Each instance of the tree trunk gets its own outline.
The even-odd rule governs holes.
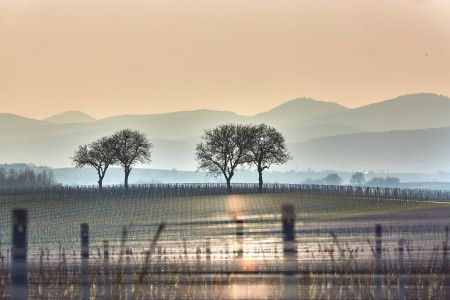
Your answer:
[[[125,178],[124,185],[126,191],[128,188],[128,178],[131,170],[128,170],[126,167],[125,172]]]
[[[104,171],[103,173],[101,167],[97,167],[99,168],[96,168],[99,180],[98,178],[99,191],[100,190],[102,190],[102,183],[104,175]]]
[[[227,188],[227,190],[230,194],[232,191],[231,184],[231,180],[230,178],[226,178]]]
[[[262,169],[258,169],[259,177],[259,193],[262,193],[263,183],[262,171],[263,171]]]

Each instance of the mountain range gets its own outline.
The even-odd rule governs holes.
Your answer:
[[[48,122],[57,123],[67,124],[70,123],[87,123],[94,122],[97,120],[96,119],[82,112],[78,111],[69,111],[54,115],[43,120]]]
[[[70,157],[79,145],[88,143],[99,137],[111,134],[120,129],[129,128],[139,130],[147,134],[154,146],[152,153],[152,163],[148,167],[160,169],[196,170],[194,155],[195,144],[199,142],[204,129],[227,123],[266,123],[276,128],[284,134],[289,149],[294,159],[285,165],[272,168],[276,170],[305,169],[332,169],[353,171],[384,169],[401,172],[433,172],[450,170],[450,98],[440,95],[423,93],[407,95],[357,108],[351,109],[332,102],[317,101],[309,98],[294,99],[272,109],[253,116],[244,116],[228,111],[199,110],[147,115],[120,115],[97,120],[82,112],[70,111],[41,120],[37,120],[6,113],[0,114],[0,163],[30,163],[58,168],[71,166]]]

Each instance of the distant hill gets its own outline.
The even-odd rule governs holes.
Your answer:
[[[94,122],[97,120],[96,119],[80,111],[67,111],[44,119],[44,121],[48,121],[49,122],[66,124],[69,123],[89,123]]]
[[[317,101],[309,98],[299,98],[287,102],[268,111],[256,115],[251,118],[253,123],[266,123],[276,127],[284,126],[290,124],[308,120],[320,116],[347,111],[349,109],[336,103],[332,102]]]
[[[33,163],[37,165],[44,165],[59,168],[71,166],[71,162],[70,158],[79,145],[90,142],[103,135],[86,132],[79,132],[66,136],[53,135],[19,141],[9,142],[0,142],[0,158],[2,162],[9,163],[13,162],[20,163]],[[154,146],[152,150],[152,159],[151,168],[168,169],[176,168],[180,170],[195,170],[196,164],[194,153],[195,142],[158,139],[150,139]]]
[[[0,129],[22,128],[29,127],[38,126],[47,124],[47,122],[37,120],[33,119],[27,118],[13,114],[7,113],[0,113]]]
[[[361,133],[320,138],[300,143],[287,145],[295,159],[290,163],[303,168],[310,168],[318,170],[325,169],[348,170],[377,170],[381,169],[400,172],[435,172],[449,170],[450,146],[450,127],[443,128],[412,130],[407,130],[372,133]]]
[[[343,125],[337,124],[321,124],[303,127],[297,123],[296,124],[289,126],[279,128],[280,132],[282,132],[284,136],[286,141],[290,143],[298,142],[302,142],[321,137],[331,136],[344,135],[355,133],[364,132],[363,129],[352,126]]]
[[[203,133],[204,129],[226,123],[244,123],[248,122],[248,118],[228,111],[196,110],[162,114],[144,115],[132,115],[116,116],[100,120],[96,122],[96,126],[101,127],[105,126],[119,129],[126,128],[130,128],[147,132],[151,138],[166,139],[181,139],[194,136],[199,138]]]
[[[283,133],[294,160],[285,165],[270,169],[287,170],[301,168],[349,170],[380,169],[411,172],[416,171],[450,170],[448,163],[449,152],[450,98],[431,94],[416,94],[403,96],[390,100],[354,109],[348,109],[332,102],[322,102],[309,99],[298,99],[290,101],[271,110],[254,116],[243,116],[227,111],[198,110],[148,115],[132,115],[118,116],[92,121],[88,115],[85,119],[91,122],[62,123],[45,120],[35,120],[10,114],[0,114],[0,163],[31,163],[56,167],[67,167],[71,165],[70,157],[79,145],[91,142],[95,139],[125,128],[139,130],[147,134],[153,145],[151,168],[163,169],[195,170],[196,164],[194,153],[195,144],[199,142],[204,130],[225,123],[268,123]],[[423,130],[427,128],[440,126],[445,128]],[[75,111],[74,116],[84,115]],[[64,113],[58,116],[72,115]]]
[[[381,131],[432,128],[450,126],[450,98],[440,95],[425,93],[400,96],[393,99],[329,115],[318,117],[303,123],[303,126],[330,123],[357,127],[369,131]]]
[[[173,119],[210,118],[240,118],[244,117],[233,112],[227,111],[219,111],[203,109],[199,109],[201,110],[183,111],[157,114],[139,115],[124,115],[114,116],[102,119],[101,118],[101,122],[109,122],[141,120],[154,120]]]
[[[287,147],[294,159],[283,166],[278,167],[274,166],[271,170],[311,169],[318,170],[332,169],[344,171],[361,170],[388,170],[400,172],[426,172],[449,171],[450,167],[448,163],[450,155],[450,126],[445,128],[414,130],[372,133],[368,132],[325,137],[297,143],[288,143]],[[70,157],[79,145],[91,141],[98,136],[88,132],[80,132],[66,137],[50,136],[9,143],[0,142],[1,160],[5,162],[31,163],[56,167],[70,166]],[[178,140],[150,139],[154,145],[150,167],[160,169],[196,170],[196,164],[194,152],[196,139]]]

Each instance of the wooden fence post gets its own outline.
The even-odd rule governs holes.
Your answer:
[[[131,251],[129,246],[127,245],[126,253],[127,267],[127,300],[131,300],[131,266],[130,262],[131,258]]]
[[[235,218],[236,226],[236,238],[238,247],[237,254],[237,258],[240,259],[243,257],[243,252],[244,254],[243,247],[244,221],[238,217]]]
[[[72,263],[70,265],[70,271],[72,275],[72,278],[75,278],[76,273],[76,269],[75,264],[76,260],[75,256],[76,258],[75,250],[73,250],[72,255]]]
[[[162,273],[162,248],[159,244],[157,250],[157,263],[156,274],[157,278],[156,282],[157,290],[157,299],[161,299],[162,297],[162,279],[161,281]]]
[[[206,274],[207,278],[206,283],[206,298],[208,299],[212,299],[211,289],[212,289],[211,283],[212,285],[211,278],[212,274],[211,273],[211,249],[210,238],[207,238],[206,243],[206,247],[205,251],[206,257]]]
[[[62,281],[64,286],[66,286],[67,282],[68,275],[67,272],[67,265],[66,260],[65,249],[63,246],[62,253],[62,261],[63,265],[62,274]]]
[[[196,277],[197,275],[196,282],[196,287],[195,298],[198,299],[203,299],[203,289],[202,274],[203,276],[201,257],[201,251],[200,247],[197,247],[196,252],[196,270],[197,268]]]
[[[381,224],[376,224],[375,233],[375,242],[376,244],[375,255],[375,298],[376,300],[380,300],[381,298],[381,290],[382,282],[381,277],[382,269],[381,271],[382,259],[382,229]]]
[[[401,272],[399,276],[398,283],[398,296],[399,300],[404,300],[405,298],[404,283],[404,270],[405,272],[404,265],[404,239],[399,239],[398,244],[398,271]]]
[[[89,275],[89,227],[87,223],[83,223],[80,225],[81,237],[81,300],[89,300],[90,296]]]
[[[233,254],[237,255],[238,256],[234,257],[235,261],[233,265],[233,269],[232,272],[241,273],[243,270],[243,265],[242,267],[244,251],[243,249],[244,243],[243,245],[244,225],[244,220],[240,217],[238,213],[234,213],[234,219],[236,226],[236,243],[235,250],[233,250]]]
[[[444,297],[448,298],[450,295],[450,284],[449,263],[448,251],[449,247],[449,227],[450,226],[446,225],[446,239],[445,244],[443,248],[443,263],[444,283]]]
[[[230,266],[229,268],[230,260],[231,260],[229,256],[230,251],[229,250],[229,244],[227,243],[225,247],[224,254],[225,256],[225,260],[223,266],[223,272],[224,274],[228,274],[230,271]]]
[[[293,204],[282,204],[282,216],[283,238],[283,254],[284,266],[283,270],[284,280],[284,299],[299,299],[299,282],[297,274],[298,273],[297,266],[297,252],[295,238],[295,208]]]
[[[27,209],[14,209],[12,212],[12,248],[11,279],[11,299],[27,299],[27,228]]]
[[[110,298],[110,279],[109,260],[109,244],[107,240],[105,240],[103,241],[104,251],[104,298],[105,300],[109,300]]]
[[[126,251],[126,264],[127,264],[126,268],[127,288],[127,300],[131,300],[132,293],[131,288],[131,267],[130,263],[131,255],[131,251],[128,245],[127,244]]]

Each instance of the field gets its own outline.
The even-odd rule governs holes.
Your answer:
[[[0,196],[1,206],[0,210],[2,266],[0,296],[9,296],[9,278],[11,235],[11,209],[26,208],[28,212],[28,293],[30,298],[79,298],[81,294],[80,223],[89,223],[90,294],[92,298],[102,299],[108,291],[117,298],[218,299],[286,299],[286,266],[283,251],[282,204],[289,203],[295,205],[296,265],[299,282],[297,293],[303,298],[320,299],[375,298],[375,223],[381,223],[383,231],[382,298],[397,298],[399,293],[398,279],[404,280],[406,297],[414,295],[424,298],[444,299],[446,252],[444,248],[450,211],[448,200],[418,192],[391,190],[360,191],[311,187],[307,188],[267,188],[263,194],[254,193],[252,188],[236,188],[232,194],[225,193],[220,186],[206,189],[163,187],[156,188],[137,188],[127,192],[112,189],[99,193],[91,189],[23,192],[11,191]],[[404,238],[404,266],[399,265],[399,242]],[[109,258],[105,261],[103,243],[106,239],[109,243]],[[152,240],[158,227],[163,222],[164,227],[157,239]]]

